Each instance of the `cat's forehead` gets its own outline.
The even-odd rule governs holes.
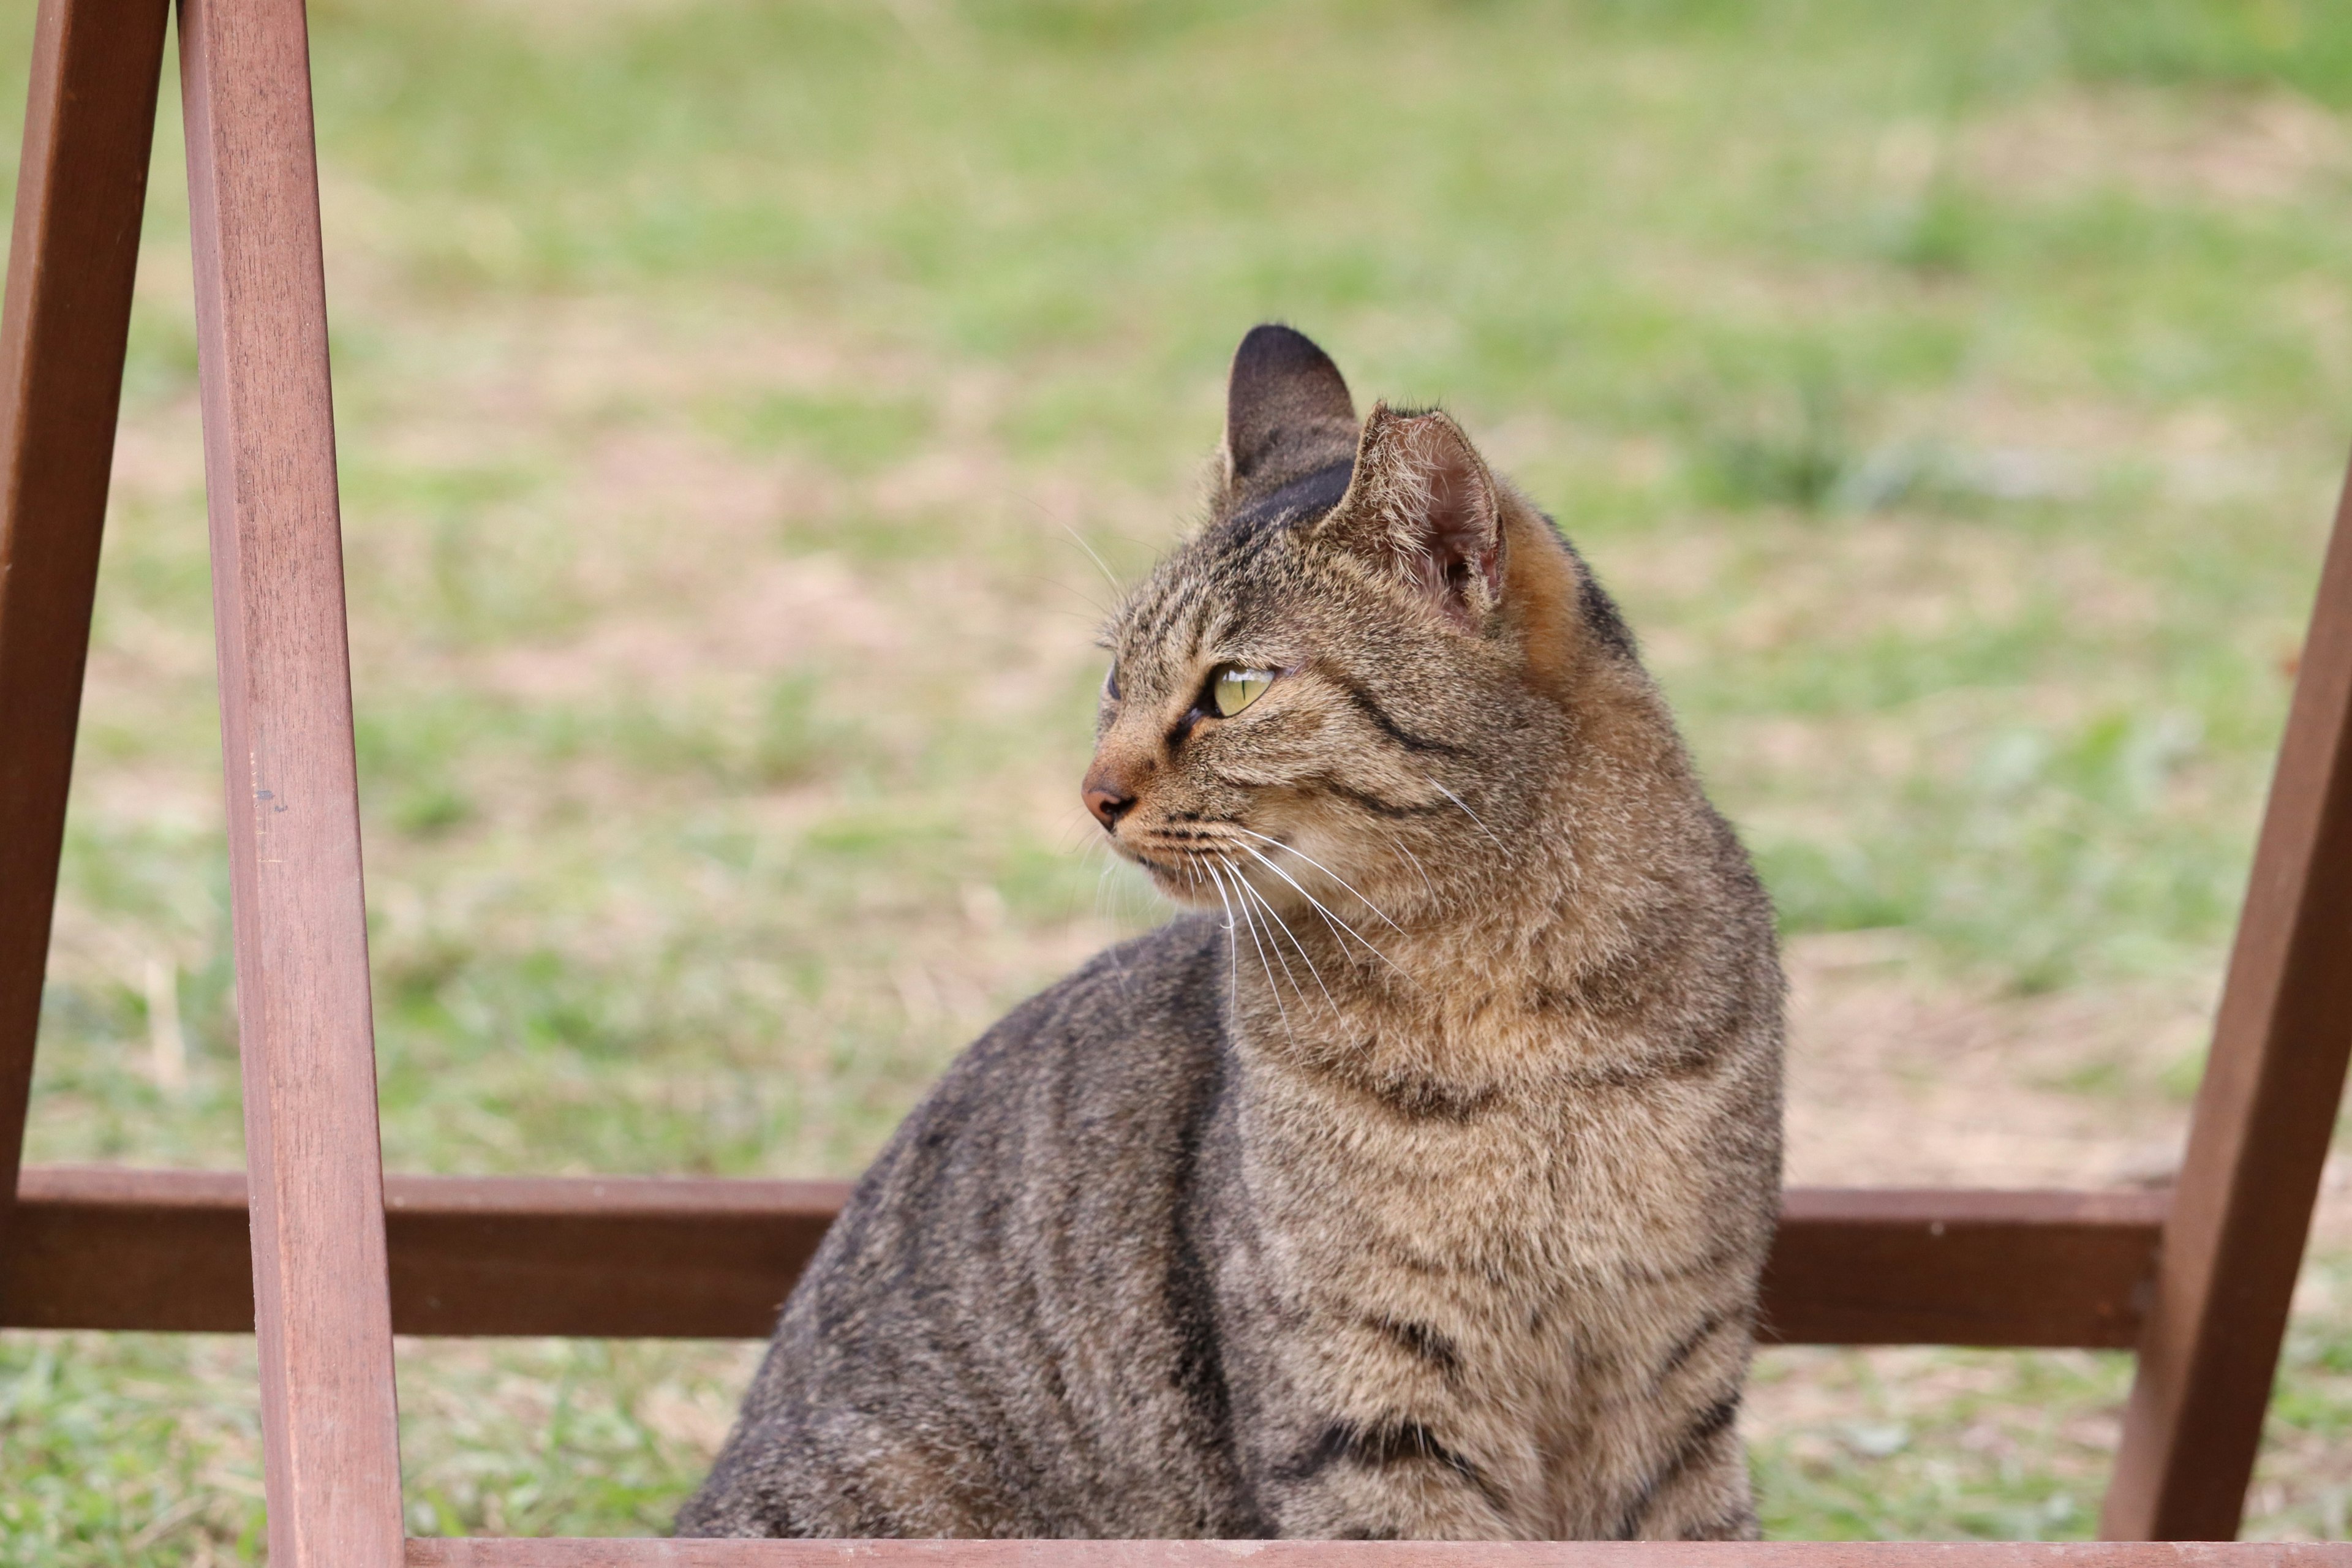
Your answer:
[[[1113,625],[1109,640],[1126,679],[1148,679],[1156,672],[1182,677],[1202,653],[1267,632],[1299,598],[1304,588],[1296,538],[1275,534],[1244,539],[1213,529],[1187,541],[1161,563],[1138,590]]]
[[[1130,686],[1187,672],[1202,649],[1229,634],[1248,595],[1243,586],[1251,574],[1249,562],[1198,559],[1191,541],[1161,563],[1137,591],[1112,626],[1109,640],[1124,683]]]
[[[1313,591],[1308,532],[1346,493],[1353,464],[1342,461],[1216,517],[1162,560],[1115,618],[1108,639],[1122,668],[1143,679],[1157,672],[1184,675],[1202,650],[1219,642],[1265,633]]]

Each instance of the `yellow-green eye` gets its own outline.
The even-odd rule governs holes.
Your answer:
[[[1274,674],[1269,671],[1228,665],[1217,668],[1211,685],[1212,705],[1218,717],[1232,718],[1255,701],[1274,680]]]

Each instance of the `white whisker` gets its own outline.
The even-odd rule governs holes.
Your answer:
[[[1219,824],[1293,854],[1329,877],[1379,918],[1401,934],[1406,934],[1395,921],[1337,873],[1290,844],[1241,826],[1238,823],[1225,822]]]
[[[1424,885],[1424,889],[1433,900],[1436,896],[1436,891],[1423,864],[1394,829],[1390,829],[1385,831],[1391,847],[1403,855],[1412,864]]]
[[[1216,883],[1221,903],[1224,908],[1225,926],[1229,940],[1229,981],[1234,1010],[1238,1015],[1238,970],[1237,940],[1234,910],[1222,876],[1212,867],[1209,872]]]
[[[1124,594],[1126,591],[1102,558],[1077,531],[1066,523],[1061,523],[1063,530],[1093,562],[1116,594]]]
[[[1244,878],[1240,878],[1238,885],[1244,899],[1255,899],[1258,906],[1270,920],[1287,935],[1287,928],[1282,924],[1277,915]],[[1268,943],[1286,979],[1290,981],[1295,994],[1303,997],[1303,989],[1297,986],[1294,974],[1288,968],[1286,958],[1281,953],[1279,942],[1272,927],[1266,932]],[[1227,860],[1226,868],[1240,877],[1239,869]]]
[[[1247,895],[1256,899],[1259,905],[1283,933],[1289,938],[1295,949],[1299,952],[1303,962],[1318,983],[1318,988],[1323,994],[1336,1021],[1341,1021],[1340,1011],[1303,944],[1267,900],[1244,879],[1241,885]],[[1279,946],[1277,942],[1276,950],[1279,957]],[[1257,853],[1254,850],[1249,850],[1254,856]]]
[[[1344,932],[1403,977],[1412,980],[1411,975],[1347,922],[1340,921],[1298,882],[1264,854],[1252,847],[1245,845],[1241,847],[1307,899],[1338,938]]]
[[[1516,859],[1509,846],[1497,837],[1457,795],[1433,778],[1426,781],[1455,805],[1503,851],[1507,858]]]
[[[1255,918],[1246,900],[1241,900],[1239,907],[1253,940],[1253,943],[1258,953],[1272,994],[1283,1021],[1286,1033],[1295,1041],[1296,1037],[1288,1023],[1286,1008],[1281,1001],[1278,987],[1274,980],[1272,964],[1266,959],[1265,947],[1259,939]]]

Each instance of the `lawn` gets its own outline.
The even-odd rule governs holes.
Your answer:
[[[400,1170],[850,1174],[953,1051],[1004,1007],[1160,910],[1097,852],[1077,805],[1109,574],[1132,578],[1197,512],[1231,345],[1256,320],[1290,320],[1335,352],[1362,399],[1442,401],[1574,537],[1620,597],[1779,903],[1796,980],[1791,1174],[1807,1181],[2159,1182],[2175,1155],[2352,420],[2352,11],[2317,0],[1588,1],[331,0],[312,12],[386,1156]],[[226,1165],[241,1154],[182,152],[167,81],[27,1157]],[[1748,1424],[1770,1531],[1790,1536],[2079,1536],[2091,1531],[2129,1363],[2121,1357],[1798,1350],[1763,1357]],[[261,1550],[251,1349],[244,1341],[0,1333],[0,1558],[23,1565],[250,1562]],[[722,1435],[753,1346],[403,1342],[403,1436],[416,1531],[658,1531]],[[2249,1518],[2257,1534],[2344,1537],[2352,1479],[2352,1226],[2331,1191]],[[21,94],[31,6],[0,4],[0,85]]]

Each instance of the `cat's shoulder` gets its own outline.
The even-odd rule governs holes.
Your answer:
[[[983,1071],[1001,1059],[1076,1049],[1097,1056],[1126,1043],[1172,1045],[1178,1037],[1208,1044],[1223,1037],[1222,991],[1226,956],[1222,925],[1214,916],[1189,914],[1099,952],[1068,975],[1013,1009],[968,1049],[957,1067]]]
[[[1018,1005],[959,1056],[909,1113],[864,1178],[847,1217],[855,1230],[873,1213],[912,1202],[944,1183],[960,1190],[1019,1186],[1036,1161],[1052,1162],[1076,1142],[1149,1145],[1183,1121],[1218,1080],[1223,1049],[1223,928],[1213,917],[1187,916],[1101,952],[1066,978]]]

